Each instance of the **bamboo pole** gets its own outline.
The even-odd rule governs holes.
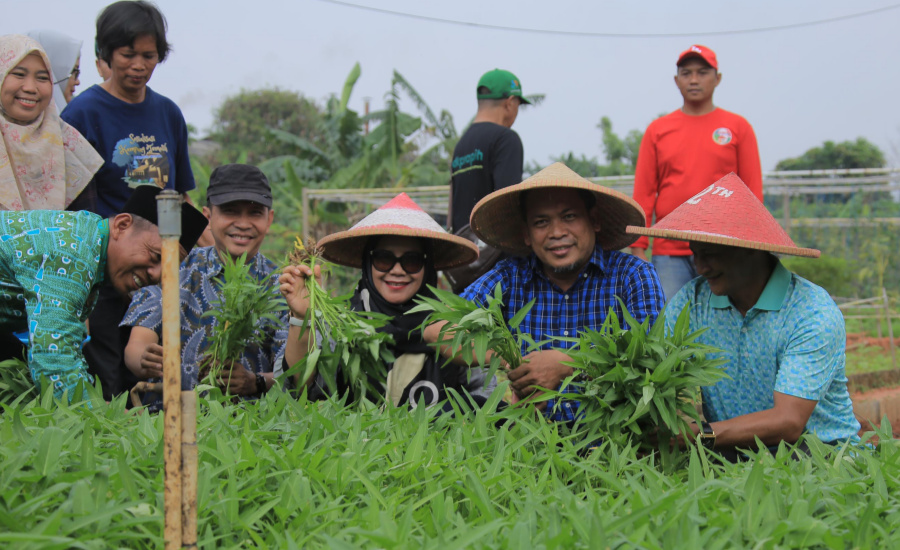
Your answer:
[[[897,368],[896,348],[894,338],[894,334],[893,332],[890,305],[890,301],[884,287],[882,287],[882,295],[884,302],[884,317],[887,323],[888,336],[889,336],[892,365],[893,370]]]
[[[157,196],[158,222],[162,245],[161,274],[162,300],[163,386],[165,479],[164,486],[164,540],[166,550],[174,550],[182,547],[182,446],[180,332],[179,278],[181,219],[181,197],[176,191],[164,190]]]
[[[182,391],[181,395],[182,413],[182,519],[182,542],[183,548],[197,548],[197,483],[198,457],[196,421],[197,397],[195,391]]]

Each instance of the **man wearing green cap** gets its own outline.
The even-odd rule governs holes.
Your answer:
[[[495,69],[484,74],[478,82],[477,91],[478,109],[474,120],[455,147],[451,167],[451,202],[448,222],[452,233],[457,233],[468,224],[472,209],[479,200],[495,191],[521,182],[523,169],[523,146],[520,138],[511,128],[517,117],[520,104],[531,104],[523,95],[520,80],[509,71]],[[484,271],[493,266],[485,265]]]
[[[469,229],[469,216],[478,201],[496,191],[522,181],[522,165],[523,161],[522,141],[516,133],[510,129],[519,113],[519,104],[531,104],[522,94],[522,84],[513,73],[501,69],[485,72],[478,82],[476,93],[478,98],[478,110],[473,121],[453,150],[453,160],[451,167],[449,224],[451,233],[475,240]],[[454,292],[460,292],[504,257],[500,252],[479,243],[480,259],[470,266],[463,266],[446,272]]]

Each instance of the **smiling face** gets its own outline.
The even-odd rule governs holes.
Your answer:
[[[120,295],[127,296],[145,286],[159,283],[161,274],[160,269],[162,243],[157,226],[145,220],[136,218],[129,214],[119,214],[110,220],[110,233],[107,251],[107,275],[113,286]]]
[[[219,206],[210,206],[203,209],[204,214],[210,220],[209,227],[214,239],[216,247],[220,254],[227,253],[235,259],[246,253],[248,259],[256,255],[274,219],[274,211],[260,204],[249,201],[232,201]]]
[[[595,215],[589,212],[580,194],[574,189],[541,189],[530,191],[525,199],[525,243],[530,246],[543,265],[545,274],[554,282],[565,289],[567,282],[576,278],[593,253],[596,242],[596,233],[600,231],[600,224]]]
[[[690,242],[690,248],[693,254],[693,260],[698,275],[703,276],[707,281],[713,294],[720,296],[728,296],[734,299],[747,289],[760,287],[760,277],[758,273],[757,264],[767,262],[768,254],[761,251],[737,247],[696,242]],[[769,275],[767,271],[762,279],[767,280]]]
[[[40,55],[34,52],[27,55],[14,67],[7,74],[0,87],[0,103],[5,111],[7,116],[17,122],[28,124],[34,121],[47,107],[52,97],[52,83],[49,71]]]
[[[713,93],[721,80],[721,74],[700,58],[693,57],[688,59],[679,66],[675,78],[675,82],[686,103],[703,104],[712,101]]]
[[[742,314],[746,313],[758,300],[765,288],[778,261],[775,256],[765,251],[738,247],[696,242],[690,242],[695,267],[698,274],[706,279],[712,293],[718,296],[727,296]]]
[[[109,65],[111,73],[110,78],[104,84],[104,88],[115,96],[127,101],[143,101],[147,85],[159,61],[159,55],[156,40],[153,35],[146,34],[137,37],[132,45],[120,47],[113,50]]]
[[[371,266],[371,279],[376,290],[387,302],[397,305],[405,303],[412,299],[418,292],[422,286],[426,269],[424,268],[413,274],[407,273],[402,267],[401,262],[396,262],[388,272],[382,272]],[[412,237],[394,236],[383,236],[374,247],[374,251],[385,250],[397,257],[401,257],[408,252],[424,253],[421,240]]]

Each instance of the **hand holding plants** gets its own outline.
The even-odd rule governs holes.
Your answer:
[[[246,369],[240,362],[231,362],[228,367],[219,369],[218,385],[225,390],[227,394],[247,396],[257,394],[256,382],[256,378],[255,374]]]
[[[293,317],[298,318],[305,318],[310,305],[310,297],[306,282],[308,278],[315,276],[316,282],[321,286],[321,265],[317,265],[313,268],[307,265],[290,265],[285,267],[279,279],[281,293],[285,299]]]
[[[522,362],[521,349],[524,343],[530,350],[538,346],[527,334],[523,334],[518,328],[534,304],[534,300],[528,303],[507,322],[503,311],[502,290],[499,284],[495,287],[493,295],[486,298],[487,304],[482,307],[450,292],[430,287],[436,298],[420,297],[417,301],[418,305],[409,312],[431,311],[421,327],[426,341],[436,345],[436,352],[457,361],[461,361],[470,366],[474,365],[488,368],[487,379],[491,378],[500,370],[517,369]],[[514,392],[508,391],[507,400],[512,403],[519,401]]]
[[[573,368],[563,363],[571,361],[570,357],[560,350],[542,350],[529,353],[524,357],[521,365],[507,373],[511,386],[518,398],[523,399],[530,397],[537,397],[542,393],[541,388],[555,390],[563,380],[573,373]],[[546,407],[546,400],[535,404],[540,411]]]
[[[612,309],[599,330],[586,330],[579,334],[576,345],[567,352],[573,358],[570,364],[587,378],[578,394],[563,394],[568,398],[580,400],[584,416],[582,422],[590,431],[589,438],[605,438],[620,444],[642,442],[666,441],[680,434],[691,435],[692,429],[685,418],[699,418],[692,402],[699,392],[699,387],[711,385],[728,375],[719,367],[725,362],[715,356],[720,350],[697,341],[703,330],[689,333],[689,312],[687,307],[681,312],[670,334],[665,334],[665,316],[661,314],[651,328],[647,318],[641,324],[629,314],[623,305],[623,325]]]
[[[210,346],[203,362],[201,373],[208,372],[206,379],[208,384],[215,384],[223,373],[222,368],[238,361],[248,345],[262,343],[265,333],[259,328],[265,323],[282,324],[281,315],[285,308],[284,303],[251,274],[251,265],[246,263],[246,254],[236,259],[227,254],[222,258],[223,264],[222,276],[215,281],[220,290],[220,299],[212,301],[213,308],[202,315],[216,318],[216,327],[210,339]]]
[[[298,238],[280,280],[282,293],[288,303],[294,317],[303,319],[304,327],[297,340],[289,343],[284,357],[292,364],[290,370],[300,375],[298,381],[310,382],[316,372],[320,375],[331,393],[337,394],[341,385],[352,389],[355,398],[367,395],[374,399],[381,397],[382,387],[387,378],[387,365],[395,360],[389,348],[394,341],[390,335],[379,329],[385,325],[389,318],[382,314],[353,310],[349,296],[332,297],[323,287],[321,281],[322,262],[314,242],[310,240],[306,245]],[[305,340],[307,349],[296,354],[296,342]]]
[[[147,380],[153,378],[161,378],[163,373],[162,345],[150,343],[143,351],[140,358],[140,372],[135,372],[135,375],[142,380]]]

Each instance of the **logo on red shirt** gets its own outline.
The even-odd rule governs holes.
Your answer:
[[[720,145],[726,145],[732,141],[733,135],[730,129],[723,127],[715,130],[712,135],[712,138],[714,142]]]

